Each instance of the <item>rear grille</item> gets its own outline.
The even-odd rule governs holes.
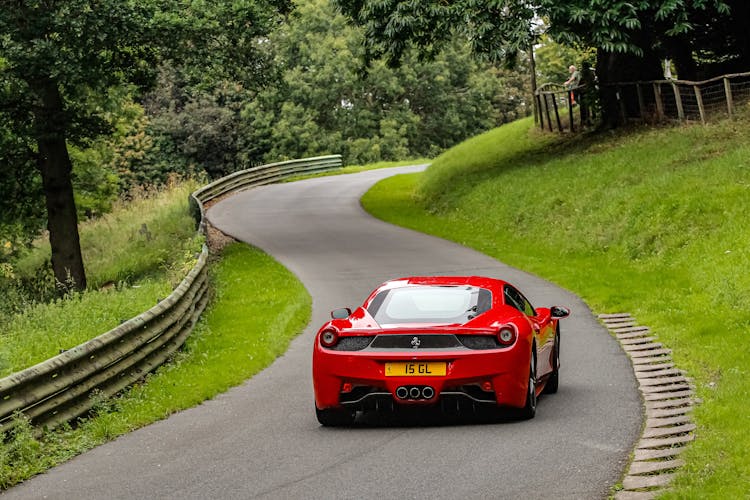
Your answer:
[[[370,347],[381,349],[443,349],[463,347],[454,334],[411,335],[385,334],[376,336]]]
[[[331,349],[341,351],[357,351],[362,350],[368,347],[373,339],[373,337],[365,336],[341,336],[338,341]]]
[[[499,342],[496,336],[492,335],[459,335],[458,340],[466,347],[470,349],[479,350],[497,349],[503,347]]]
[[[430,334],[416,335],[382,334],[374,337],[370,336],[340,336],[337,344],[329,349],[340,351],[360,351],[368,348],[377,349],[446,349],[467,348],[473,350],[483,350],[498,349],[503,347],[494,335],[476,335]]]

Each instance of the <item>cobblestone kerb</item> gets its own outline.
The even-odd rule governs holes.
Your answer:
[[[679,458],[687,444],[693,440],[696,427],[691,416],[693,406],[697,403],[691,383],[683,371],[675,367],[671,357],[671,350],[659,343],[648,327],[638,325],[633,317],[627,313],[602,314],[598,317],[616,337],[631,360],[643,400],[646,423],[641,438],[635,447],[633,460],[622,482],[623,489],[615,494],[616,500],[645,499],[654,498],[668,486],[674,476],[674,472],[685,463]]]

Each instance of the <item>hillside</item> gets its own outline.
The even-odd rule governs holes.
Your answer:
[[[380,218],[466,244],[507,263],[543,276],[581,295],[596,313],[627,311],[654,330],[660,341],[673,350],[676,363],[692,377],[703,404],[695,410],[699,436],[686,455],[687,465],[677,474],[674,498],[735,498],[750,492],[750,476],[744,455],[750,441],[745,430],[750,423],[743,401],[750,395],[744,350],[738,340],[750,331],[750,261],[748,216],[750,206],[750,121],[746,117],[707,126],[681,126],[641,129],[568,138],[539,133],[530,120],[512,123],[465,142],[437,158],[425,174],[392,178],[374,187],[362,200],[366,209]]]

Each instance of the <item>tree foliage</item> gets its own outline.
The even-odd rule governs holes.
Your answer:
[[[440,0],[404,1],[392,0],[335,0],[339,8],[365,30],[366,60],[383,55],[392,63],[398,62],[410,46],[418,46],[424,55],[433,56],[456,36],[469,40],[474,53],[495,61],[514,63],[518,51],[527,50],[533,39],[532,25],[537,9],[533,4],[519,0],[462,0],[447,2]]]
[[[434,154],[469,136],[528,113],[525,85],[517,73],[472,60],[468,44],[459,40],[447,41],[432,60],[420,60],[415,50],[408,50],[400,67],[390,67],[383,59],[373,59],[369,72],[363,72],[360,62],[365,53],[363,29],[349,25],[327,0],[313,0],[297,4],[285,23],[269,34],[266,47],[273,56],[276,69],[270,84],[259,88],[231,78],[211,88],[194,85],[180,70],[164,68],[157,88],[144,102],[149,121],[148,130],[154,141],[153,160],[143,165],[169,164],[182,171],[204,171],[213,177],[259,163],[330,153],[342,153],[348,162],[360,163]],[[149,176],[164,170],[159,167],[150,169]]]
[[[471,59],[469,45],[458,38],[446,40],[430,59],[420,58],[416,50],[408,49],[402,54],[403,64],[393,68],[384,57],[372,59],[366,73],[360,64],[366,54],[364,29],[349,26],[344,16],[338,14],[327,0],[315,0],[298,4],[291,19],[270,38],[276,47],[283,80],[278,87],[264,91],[242,113],[250,135],[257,137],[256,143],[270,145],[263,155],[268,160],[329,152],[342,152],[350,163],[400,159],[409,156],[433,155],[467,137],[528,113],[524,85],[517,72],[501,69]],[[271,122],[277,124],[272,130],[263,125]]]
[[[145,89],[154,83],[158,61],[176,59],[192,70],[188,75],[196,81],[203,81],[206,75],[229,73],[250,76],[265,75],[266,60],[259,38],[270,30],[279,12],[287,10],[289,4],[283,0],[235,0],[216,4],[197,0],[47,0],[2,0],[0,5],[0,109],[2,120],[22,142],[29,144],[41,176],[47,211],[47,222],[52,250],[52,264],[57,281],[83,289],[86,282],[77,230],[77,215],[72,186],[72,166],[67,143],[84,146],[111,129],[101,105],[110,88],[129,83]]]
[[[657,78],[661,76],[660,59],[667,57],[674,59],[682,78],[692,78],[704,74],[699,66],[708,67],[713,63],[722,62],[721,68],[747,70],[750,48],[746,25],[749,6],[741,0],[673,0],[667,1],[641,0],[571,0],[564,2],[553,0],[477,0],[402,2],[394,0],[334,0],[343,12],[366,31],[366,46],[368,54],[384,54],[394,63],[398,62],[409,46],[417,46],[423,55],[429,56],[449,38],[449,33],[459,33],[470,40],[475,56],[511,59],[533,42],[538,18],[546,20],[549,35],[559,42],[596,48],[597,52],[597,71],[600,82]],[[605,118],[616,117],[616,103],[611,96],[602,96]]]

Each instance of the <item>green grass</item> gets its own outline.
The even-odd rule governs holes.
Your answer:
[[[116,203],[112,212],[99,218],[84,222],[79,225],[82,252],[90,289],[97,289],[103,285],[122,282],[132,282],[143,277],[161,273],[180,261],[185,253],[190,253],[201,246],[196,244],[195,223],[188,209],[188,195],[198,187],[194,181],[188,181],[160,190],[137,192],[132,199]],[[21,276],[32,276],[49,258],[50,252],[48,240],[42,238],[32,251],[14,263],[15,273]]]
[[[167,281],[143,280],[136,288],[128,287],[99,292],[87,292],[48,303],[37,304],[28,308],[22,313],[12,316],[3,326],[3,331],[0,335],[0,378],[48,359],[62,351],[70,349],[99,335],[152,307],[157,301],[167,297],[173,289]]]
[[[67,426],[35,438],[29,426],[19,425],[15,435],[0,445],[0,488],[6,488],[95,446],[137,428],[166,417],[175,412],[195,405],[241,383],[268,365],[286,350],[290,340],[302,330],[309,320],[311,309],[311,299],[302,285],[292,274],[270,257],[259,250],[238,243],[226,247],[213,277],[217,297],[172,363],[165,365],[114,399],[99,402],[95,417],[84,420],[74,429]]]
[[[47,275],[40,273],[49,257],[49,243],[44,241],[10,266],[10,276],[0,276],[0,291],[6,300],[0,307],[0,377],[36,364],[105,332],[148,309],[168,295],[194,265],[203,240],[195,231],[195,223],[189,214],[187,198],[195,186],[191,181],[163,190],[139,194],[128,203],[120,202],[111,213],[101,218],[81,224],[81,243],[90,286],[87,291],[46,302],[54,285],[46,280]],[[24,282],[43,290],[35,296],[23,287]]]
[[[515,266],[536,273],[581,295],[596,312],[631,312],[641,324],[648,325],[673,352],[676,363],[693,377],[703,404],[696,408],[697,440],[684,455],[687,465],[679,471],[669,498],[742,498],[750,491],[750,463],[746,458],[750,442],[750,414],[745,407],[750,395],[745,338],[750,332],[750,223],[750,121],[746,118],[703,126],[678,126],[566,138],[538,133],[529,119],[510,124],[465,142],[436,159],[426,173],[394,177],[378,184],[362,198],[365,208],[380,218],[462,243]]]

